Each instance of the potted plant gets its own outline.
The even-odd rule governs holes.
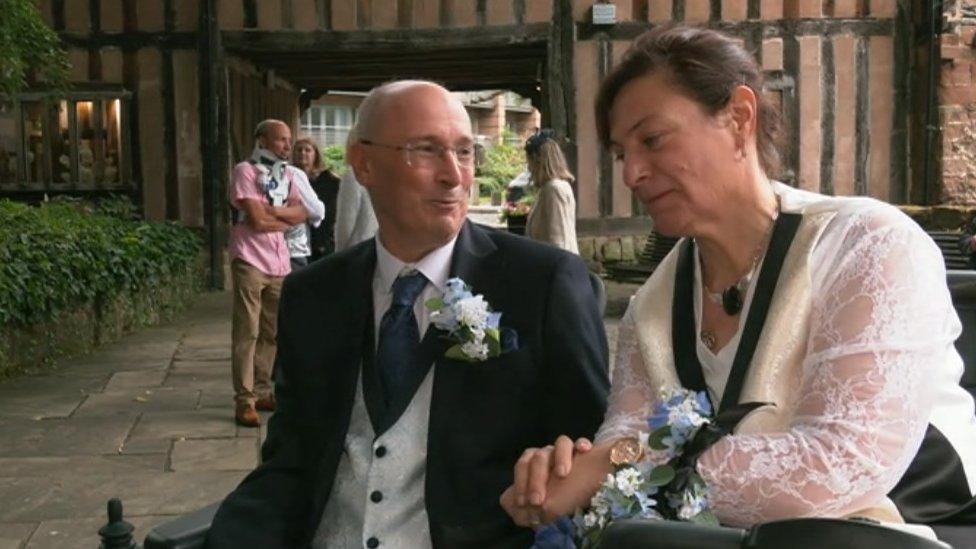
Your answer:
[[[506,223],[509,232],[520,235],[525,235],[527,219],[529,213],[535,200],[534,194],[528,194],[514,202],[508,201],[503,204],[500,214],[500,219]]]

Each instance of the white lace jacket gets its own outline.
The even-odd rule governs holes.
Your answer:
[[[697,468],[711,487],[713,509],[724,524],[742,525],[801,516],[840,517],[880,500],[895,486],[916,454],[930,421],[946,435],[963,461],[972,493],[976,488],[976,428],[971,397],[957,385],[964,369],[953,344],[961,329],[947,289],[942,258],[936,246],[916,224],[894,208],[874,200],[830,198],[851,201],[826,227],[809,260],[812,296],[810,325],[802,367],[802,390],[786,432],[726,436],[702,455]],[[645,418],[660,388],[652,385],[636,342],[634,318],[629,310],[621,323],[610,404],[605,421],[596,437],[599,443],[647,429]],[[735,349],[718,354],[725,357],[724,370],[705,377],[711,394],[721,396]],[[828,199],[775,184],[783,202]],[[696,280],[695,291],[700,294],[700,281]]]

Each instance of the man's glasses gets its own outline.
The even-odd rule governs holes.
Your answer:
[[[373,146],[395,150],[403,152],[408,165],[417,168],[436,168],[443,159],[447,158],[447,152],[452,152],[459,166],[466,169],[473,169],[475,164],[475,150],[474,145],[464,145],[457,147],[448,147],[433,143],[427,142],[410,143],[400,146],[377,143],[369,140],[360,140],[359,142],[364,145]]]

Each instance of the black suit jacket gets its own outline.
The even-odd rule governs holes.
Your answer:
[[[493,310],[502,312],[501,326],[518,332],[519,349],[483,362],[471,363],[443,358],[443,346],[429,332],[423,343],[436,367],[429,420],[425,496],[433,543],[436,548],[529,547],[533,532],[516,527],[498,504],[500,494],[513,480],[513,465],[525,448],[549,444],[559,435],[592,436],[603,418],[608,388],[606,337],[585,265],[577,256],[519,237],[467,223],[459,234],[451,264],[451,276],[460,277],[488,301]],[[320,522],[343,450],[359,376],[363,374],[364,398],[377,436],[396,421],[407,402],[394,403],[384,409],[372,363],[373,345],[372,282],[376,259],[375,242],[371,240],[316,263],[286,278],[280,303],[275,388],[279,407],[270,422],[261,465],[222,503],[211,528],[207,547],[305,547],[309,543]]]

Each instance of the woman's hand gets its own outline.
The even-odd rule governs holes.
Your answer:
[[[604,471],[609,465],[607,454],[608,450],[591,453],[593,446],[589,439],[582,438],[574,442],[566,436],[560,436],[554,444],[543,448],[531,448],[526,450],[516,464],[514,483],[501,496],[500,503],[517,525],[535,527],[550,522],[586,504],[605,475]]]

